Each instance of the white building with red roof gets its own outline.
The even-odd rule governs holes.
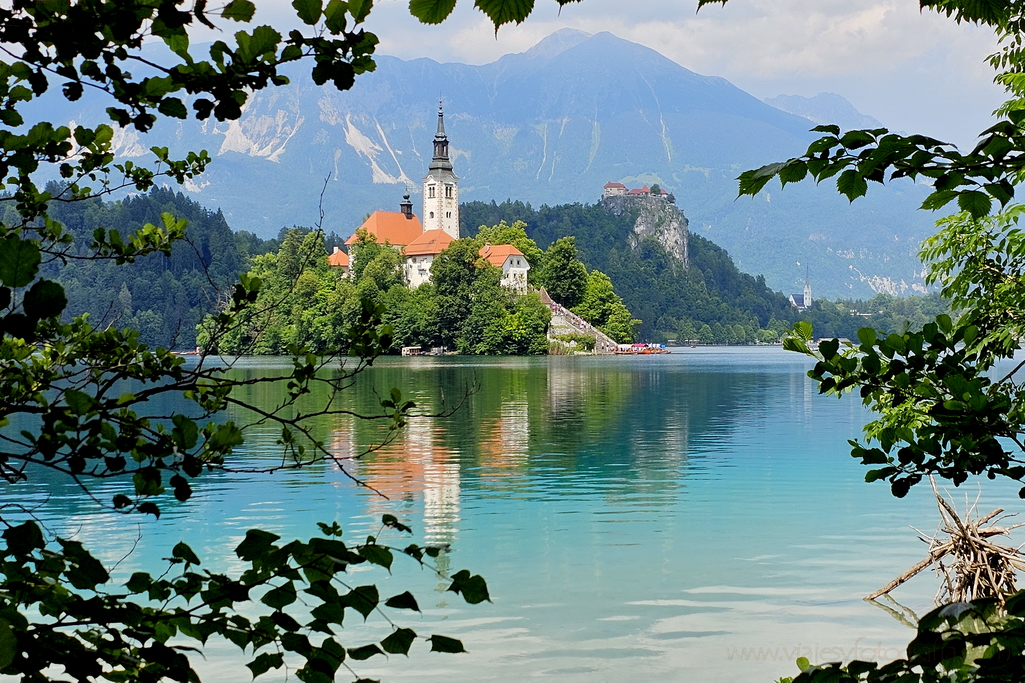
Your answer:
[[[605,184],[603,190],[603,196],[608,197],[626,195],[629,189],[624,184],[610,181]]]
[[[405,278],[410,288],[415,288],[430,281],[430,270],[435,257],[451,245],[455,238],[443,229],[433,229],[424,232],[406,246],[403,251],[404,261],[403,269]]]
[[[332,253],[328,257],[328,265],[335,267],[340,268],[343,276],[348,274],[350,270],[350,260],[348,254],[337,246],[335,246]]]
[[[530,265],[523,253],[515,247],[509,244],[495,245],[488,243],[479,250],[479,255],[493,265],[501,269],[502,273],[500,284],[522,293],[527,290],[527,275]]]

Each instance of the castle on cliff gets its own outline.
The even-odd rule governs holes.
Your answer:
[[[603,186],[603,198],[607,198],[621,196],[635,197],[640,196],[658,196],[671,202],[675,202],[675,197],[664,189],[660,188],[653,192],[646,184],[639,188],[629,189],[622,183],[609,181]]]

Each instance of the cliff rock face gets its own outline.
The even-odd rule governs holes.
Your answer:
[[[688,220],[676,205],[662,198],[651,196],[614,196],[603,199],[602,203],[606,210],[619,217],[630,210],[640,210],[633,229],[634,233],[631,237],[631,244],[635,247],[640,240],[653,236],[668,253],[680,261],[686,268],[689,264],[688,249]]]

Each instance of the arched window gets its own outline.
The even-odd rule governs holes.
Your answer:
[[[453,196],[453,189],[452,185],[446,185],[445,188],[445,197],[451,199]]]
[[[451,218],[451,212],[446,212],[446,218]]]
[[[435,196],[435,187],[433,184],[428,186],[428,198],[434,198]]]
[[[429,217],[433,219],[434,217],[434,212],[430,212]]]

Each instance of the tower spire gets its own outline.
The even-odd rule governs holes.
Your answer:
[[[449,158],[449,143],[445,129],[443,108],[441,99],[439,99],[438,121],[437,130],[434,140],[434,154],[430,169],[448,170],[452,171],[452,165]]]
[[[437,131],[433,140],[434,152],[423,187],[424,193],[423,226],[425,231],[436,229],[443,230],[455,239],[459,238],[458,178],[453,171],[453,165],[449,155],[449,143],[444,124],[443,101],[439,98]]]
[[[810,308],[812,304],[812,294],[810,282],[810,265],[806,263],[806,280],[803,293],[804,299],[803,303],[805,308]]]

